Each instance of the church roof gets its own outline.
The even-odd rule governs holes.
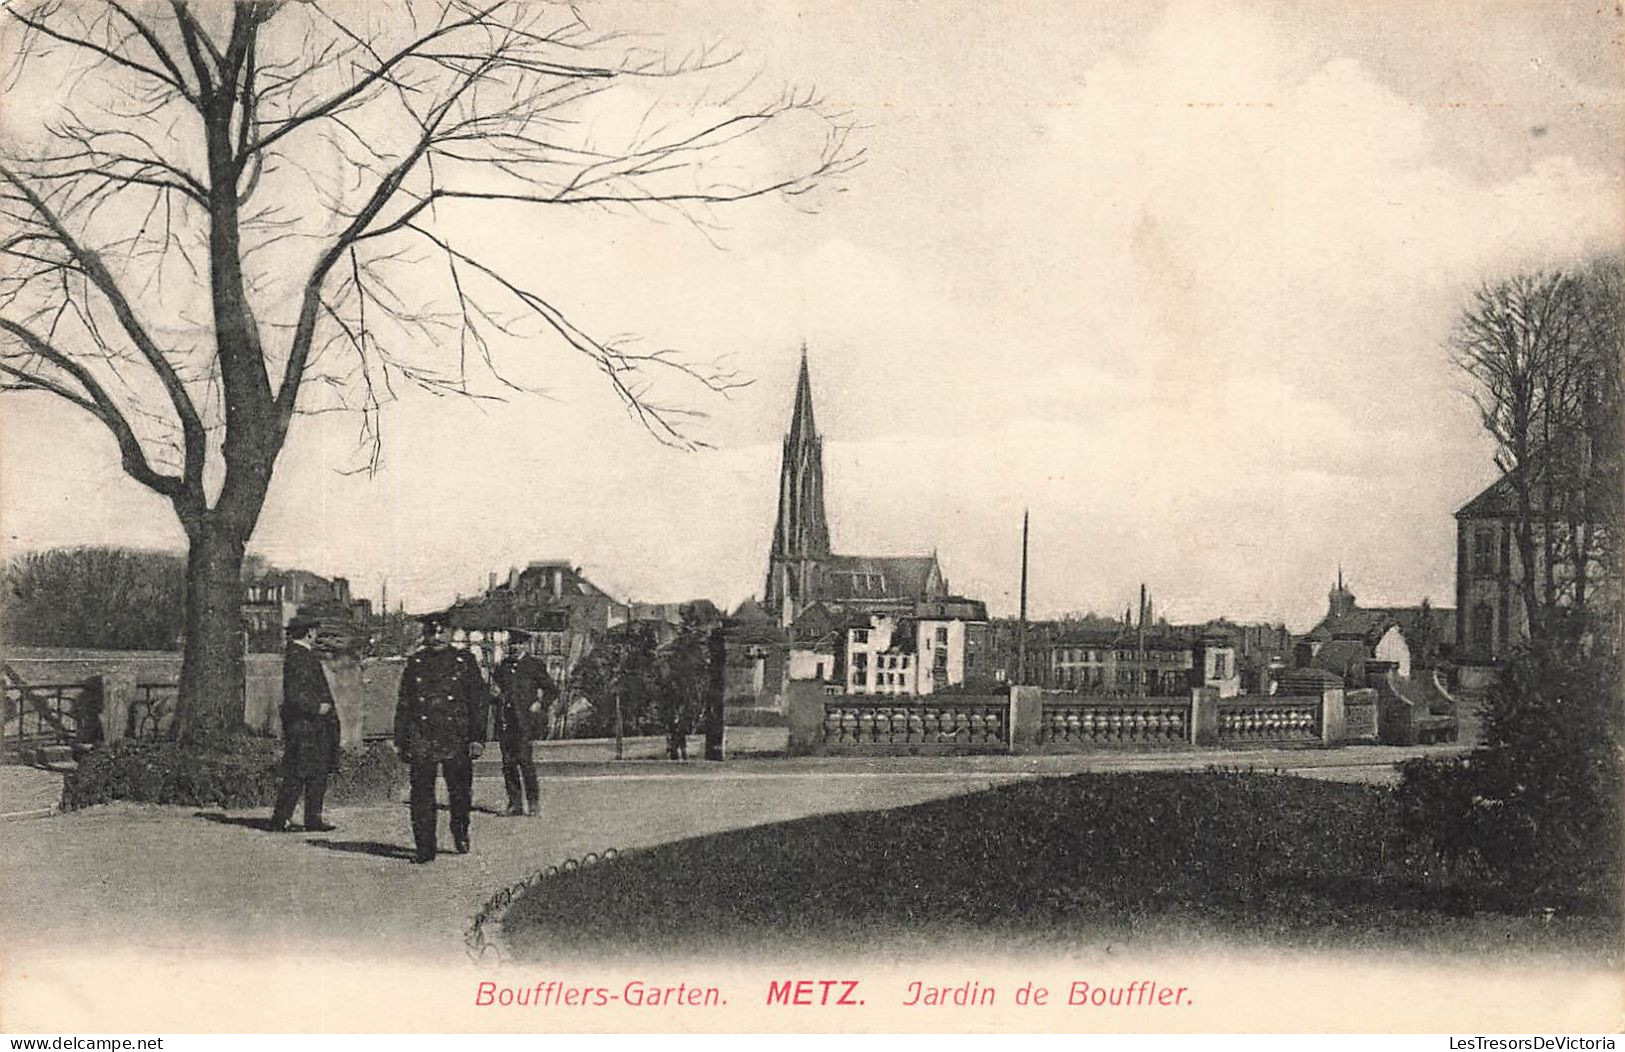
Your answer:
[[[1352,639],[1334,639],[1322,645],[1312,658],[1310,664],[1311,668],[1330,672],[1346,679],[1351,678],[1350,673],[1357,666],[1363,668],[1363,662],[1372,656],[1370,651],[1363,641]]]
[[[1373,647],[1389,629],[1398,625],[1399,621],[1386,610],[1357,608],[1341,614],[1327,616],[1308,633],[1308,638],[1319,641],[1353,639]]]
[[[901,599],[927,598],[934,573],[940,581],[940,569],[935,556],[867,556],[833,555],[820,561],[822,580],[821,594],[825,598],[839,600],[894,598]]]

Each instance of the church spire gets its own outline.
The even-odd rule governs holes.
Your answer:
[[[766,609],[787,624],[805,604],[811,577],[817,572],[814,563],[830,556],[830,542],[824,503],[821,441],[814,418],[807,350],[804,342],[789,427],[784,438],[778,510],[765,589]]]
[[[794,445],[818,441],[811,394],[807,345],[802,341],[800,368],[787,441]]]

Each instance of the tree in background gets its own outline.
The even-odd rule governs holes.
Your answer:
[[[1622,769],[1625,711],[1620,666],[1620,359],[1625,343],[1620,322],[1621,261],[1615,257],[1574,272],[1516,277],[1480,290],[1464,316],[1453,347],[1458,361],[1475,384],[1475,398],[1517,498],[1511,531],[1524,572],[1517,583],[1528,614],[1529,639],[1508,657],[1484,704],[1484,744],[1463,761],[1408,764],[1400,794],[1411,829],[1456,858],[1473,857],[1490,866],[1519,904],[1615,911],[1620,907]]]
[[[24,645],[117,650],[174,650],[178,644],[184,621],[185,565],[183,558],[169,553],[100,547],[81,547],[28,553],[11,559],[4,569],[4,587],[0,592],[0,626],[7,642]]]
[[[572,723],[572,734],[579,737],[610,737],[616,734],[618,724],[622,734],[639,735],[653,732],[661,726],[656,704],[658,694],[659,670],[654,626],[644,622],[630,622],[605,632],[572,671],[572,692],[587,700],[590,707],[585,718]]]
[[[176,718],[183,738],[241,724],[244,682],[240,627],[242,564],[286,440],[299,415],[344,410],[359,414],[364,469],[378,465],[380,407],[405,385],[467,398],[503,397],[523,390],[500,365],[503,348],[558,348],[585,357],[638,422],[664,443],[693,446],[690,412],[654,386],[662,374],[717,392],[738,384],[733,374],[624,341],[602,341],[571,322],[541,282],[583,248],[547,240],[548,217],[561,211],[610,210],[683,219],[704,232],[718,207],[761,197],[809,203],[820,185],[858,162],[845,125],[806,94],[762,94],[749,84],[726,89],[714,76],[735,56],[710,49],[673,57],[622,34],[593,31],[573,5],[512,0],[405,0],[351,4],[250,0],[212,4],[133,4],[118,0],[19,0],[0,11],[0,87],[8,102],[0,165],[0,390],[48,397],[103,424],[126,474],[167,500],[187,538],[184,647]],[[535,231],[536,268],[504,267],[469,228],[492,218]]]
[[[686,758],[686,737],[702,726],[706,697],[710,684],[711,655],[710,650],[711,622],[701,617],[693,609],[685,609],[676,635],[658,651],[657,708],[668,742],[668,759]]]
[[[1557,633],[1580,634],[1606,628],[1618,589],[1605,587],[1602,604],[1593,603],[1596,582],[1619,582],[1621,353],[1620,297],[1625,294],[1621,260],[1614,256],[1577,271],[1520,275],[1480,288],[1460,321],[1451,346],[1456,361],[1473,383],[1473,396],[1486,429],[1496,443],[1495,463],[1507,478],[1517,505],[1510,532],[1522,571],[1516,582],[1533,639],[1549,639]]]

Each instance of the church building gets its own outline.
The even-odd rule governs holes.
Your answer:
[[[918,556],[861,556],[833,554],[825,509],[821,438],[815,424],[806,349],[804,345],[789,429],[784,439],[777,518],[769,556],[763,606],[782,628],[792,625],[808,608],[821,603],[859,614],[914,614],[918,603],[942,600],[951,594],[935,553]]]

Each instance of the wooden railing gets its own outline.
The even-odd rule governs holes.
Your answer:
[[[1321,738],[1322,699],[1315,697],[1267,696],[1224,699],[1218,705],[1218,740],[1220,745],[1263,743],[1319,742]]]
[[[984,700],[911,698],[884,700],[845,696],[828,698],[825,702],[821,741],[826,750],[851,748],[920,749],[980,752],[1002,752],[1008,748],[1008,701],[1001,697]]]
[[[4,689],[3,735],[0,739],[0,750],[8,762],[33,762],[40,749],[61,746],[70,747],[79,742],[81,716],[88,717],[90,707],[99,703],[95,681],[73,683],[7,684]]]
[[[1186,746],[1191,743],[1189,700],[1176,698],[1123,700],[1112,698],[1068,698],[1044,696],[1038,729],[1038,743],[1044,747]]]

